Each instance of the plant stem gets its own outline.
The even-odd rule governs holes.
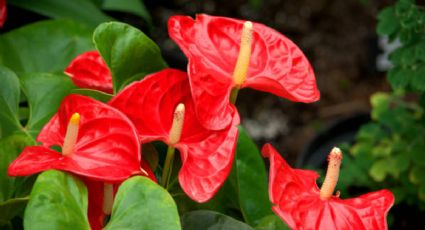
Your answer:
[[[231,91],[230,98],[230,102],[235,105],[237,98],[239,90],[239,88],[238,87],[234,87]]]
[[[168,187],[168,183],[171,175],[173,164],[175,152],[175,148],[170,146],[168,146],[166,158],[161,179],[161,184],[166,190]]]

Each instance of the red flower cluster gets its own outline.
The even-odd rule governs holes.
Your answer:
[[[72,95],[65,98],[58,112],[41,131],[37,139],[43,146],[26,147],[22,153],[9,167],[9,174],[13,176],[24,176],[50,169],[64,170],[81,176],[89,188],[89,219],[93,229],[101,229],[104,214],[109,214],[111,202],[103,202],[103,196],[96,196],[97,192],[111,198],[119,183],[132,175],[141,174],[155,178],[147,165],[141,158],[140,144],[158,140],[168,144],[169,151],[165,164],[172,164],[175,149],[179,150],[182,162],[178,178],[182,189],[195,201],[204,202],[212,198],[226,179],[231,169],[238,133],[239,116],[234,104],[239,89],[248,87],[267,92],[298,102],[315,102],[320,96],[311,65],[298,47],[286,37],[263,25],[229,18],[198,15],[195,20],[185,16],[176,16],[169,19],[169,33],[189,59],[188,73],[171,69],[160,71],[131,84],[120,92],[106,105],[84,96]],[[382,191],[343,201],[336,197],[324,200],[319,195],[319,191],[315,184],[316,174],[309,171],[292,169],[269,145],[262,150],[264,155],[271,158],[270,183],[270,196],[276,213],[294,229],[316,229],[325,226],[334,226],[341,229],[351,226],[361,228],[369,224],[377,228],[386,228],[385,215],[393,201],[390,192]],[[77,86],[112,93],[112,78],[108,68],[97,51],[90,51],[75,58],[65,70]],[[165,166],[161,183],[166,186],[169,180]],[[51,150],[52,145],[62,147],[61,152]],[[335,211],[342,217],[336,217]]]

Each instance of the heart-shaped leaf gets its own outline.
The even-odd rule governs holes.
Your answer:
[[[71,60],[79,54],[85,51],[94,49],[91,39],[92,31],[86,27],[73,21],[63,20],[49,20],[28,25],[4,34],[0,36],[0,64],[10,68],[17,73],[22,72],[58,72],[62,73]]]
[[[246,224],[230,217],[213,211],[205,210],[200,210],[196,211],[189,212],[183,215],[181,220],[183,229],[186,230],[211,229],[230,230],[253,230],[253,228]]]
[[[115,93],[122,88],[124,84],[129,84],[128,79],[132,78],[133,80],[140,79],[147,74],[158,71],[166,67],[166,65],[161,55],[159,47],[141,31],[127,24],[116,22],[111,22],[107,23],[104,23],[97,27],[93,35],[93,39],[98,50],[110,69],[112,74],[114,91]]]
[[[127,180],[120,186],[115,199],[110,221],[104,229],[106,230],[123,229],[139,229],[152,230],[161,229],[168,230],[181,229],[176,205],[168,192],[153,181],[145,177],[136,176]]]
[[[39,175],[31,193],[31,197],[26,209],[24,219],[24,227],[28,230],[60,229],[67,230],[89,230],[90,228],[87,217],[87,210],[88,206],[87,195],[87,190],[83,182],[80,181],[76,178],[63,172],[50,170]]]

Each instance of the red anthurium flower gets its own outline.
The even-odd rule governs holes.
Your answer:
[[[101,91],[108,93],[112,93],[113,91],[112,76],[106,64],[102,58],[98,51],[88,51],[76,57],[69,65],[65,70],[65,74],[69,75],[76,86],[83,88],[93,89]]]
[[[377,229],[375,230],[387,229],[386,216],[394,201],[394,196],[389,190],[383,190],[373,192],[351,199],[340,199],[338,192],[336,196],[332,195],[338,179],[339,169],[342,158],[342,153],[338,148],[334,148],[329,156],[329,164],[327,174],[321,189],[317,187],[316,180],[319,176],[316,172],[309,170],[293,169],[287,163],[271,145],[267,144],[261,149],[264,156],[270,158],[270,176],[269,193],[271,201],[274,204],[273,211],[285,221],[292,229],[301,229],[305,230],[316,229],[351,229],[355,230],[364,229]]]
[[[51,169],[64,170],[93,179],[108,182],[118,182],[124,180],[132,175],[141,173],[140,160],[140,148],[137,136],[137,131],[128,118],[118,110],[88,97],[77,95],[69,95],[62,102],[59,110],[43,128],[36,140],[44,145],[26,147],[18,158],[9,165],[8,172],[10,176],[24,176]],[[62,153],[49,148],[53,146],[62,146]]]
[[[179,150],[181,154],[182,167],[179,173],[179,181],[184,191],[193,199],[200,202],[208,201],[217,191],[229,174],[233,160],[238,130],[236,126],[240,121],[237,112],[233,119],[233,124],[225,129],[218,131],[207,130],[201,126],[194,112],[194,105],[191,95],[189,83],[186,73],[171,69],[166,69],[145,78],[128,86],[110,101],[110,104],[125,113],[133,122],[139,132],[139,136],[142,143],[149,142],[155,140],[160,140]]]
[[[0,0],[0,27],[4,27],[3,26],[6,20],[7,15],[6,0]]]
[[[189,59],[188,72],[197,114],[203,125],[211,129],[222,129],[232,121],[232,107],[228,106],[230,98],[234,103],[238,89],[248,87],[267,92],[298,102],[313,102],[319,100],[320,94],[317,88],[314,74],[311,65],[300,49],[290,40],[276,31],[261,24],[242,21],[230,18],[210,16],[202,14],[196,16],[195,20],[187,16],[174,16],[170,18],[168,23],[170,36],[180,47]]]
[[[88,215],[92,230],[102,229],[105,214],[110,214],[114,196],[114,192],[122,181],[135,174],[143,174],[149,176],[152,180],[156,181],[153,173],[145,162],[140,158],[140,147],[136,129],[128,118],[117,109],[87,97],[78,95],[69,95],[62,102],[59,110],[45,126],[37,137],[37,141],[42,143],[42,146],[36,146],[26,147],[18,158],[9,165],[8,172],[10,176],[25,176],[51,169],[64,170],[81,176],[87,186],[89,195],[89,206]],[[53,146],[63,147],[61,153],[49,148]]]

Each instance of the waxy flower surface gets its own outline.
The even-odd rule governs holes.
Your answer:
[[[3,26],[6,20],[7,14],[6,0],[0,0],[0,27],[4,27]]]
[[[102,58],[98,51],[88,51],[74,58],[65,70],[65,74],[67,74],[72,80],[74,84],[81,88],[85,88],[97,90],[102,91],[106,93],[112,93],[113,91],[112,75],[108,67]]]
[[[230,126],[220,131],[207,130],[200,124],[195,114],[188,78],[185,72],[171,69],[167,69],[153,74],[138,82],[132,83],[111,100],[110,104],[126,114],[133,122],[139,132],[139,136],[142,143],[159,140],[164,142],[180,151],[182,163],[178,178],[183,190],[193,199],[199,202],[208,201],[217,191],[229,174],[232,165],[238,132],[236,125],[239,123],[239,117],[236,113]]]
[[[324,183],[320,191],[316,183],[316,179],[320,176],[315,172],[310,170],[293,169],[287,163],[271,145],[267,144],[261,149],[264,156],[270,158],[270,162],[269,195],[272,203],[274,204],[273,211],[285,221],[292,229],[300,229],[304,230],[317,229],[377,229],[375,230],[387,229],[386,216],[394,201],[394,196],[389,190],[382,190],[373,192],[354,198],[344,200],[332,195],[338,174],[333,172],[337,168],[339,172],[339,166],[342,156],[340,150],[335,148],[329,156],[329,163],[328,172]]]
[[[232,120],[234,108],[228,104],[232,93],[242,88],[250,88],[271,93],[298,102],[313,102],[319,100],[320,94],[317,88],[314,74],[311,65],[300,49],[290,40],[276,31],[261,24],[248,22],[230,18],[210,16],[201,14],[194,19],[187,16],[174,16],[170,18],[168,23],[170,36],[180,47],[189,59],[188,71],[194,101],[198,117],[204,126],[210,129],[221,129],[227,126]]]
[[[26,147],[17,159],[10,164],[8,170],[9,176],[25,176],[51,169],[63,170],[92,179],[107,182],[119,182],[135,174],[143,174],[140,165],[141,159],[139,143],[137,137],[137,131],[129,119],[119,111],[107,105],[84,96],[76,95],[69,95],[62,102],[59,110],[44,127],[37,137],[37,141],[42,143],[42,146],[34,146]],[[53,146],[58,146],[62,148],[62,153],[49,148]]]

